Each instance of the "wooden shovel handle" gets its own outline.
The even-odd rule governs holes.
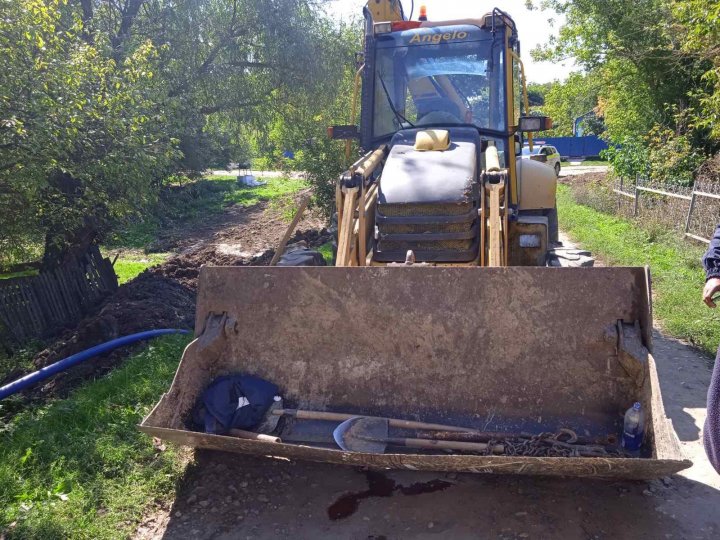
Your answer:
[[[311,195],[306,195],[301,201],[298,209],[291,223],[288,227],[279,245],[278,246],[269,266],[276,266],[283,254],[292,234],[300,221],[304,212],[311,200]]]
[[[360,416],[367,418],[380,418],[356,414],[339,413],[316,411],[311,411],[291,409],[274,409],[271,414],[282,416],[292,416],[299,419],[336,421],[341,422]],[[470,428],[429,423],[389,418],[388,421],[390,426],[399,428],[433,430],[472,433],[478,431]]]
[[[281,443],[282,441],[279,437],[247,431],[236,429],[231,429],[228,433],[232,436],[239,438],[259,441],[277,443]]]
[[[354,417],[355,415],[341,413],[337,413],[316,411],[310,411],[291,409],[275,409],[271,411],[273,415],[280,416],[289,416],[300,419],[309,420],[322,420],[343,422],[344,421]]]
[[[389,444],[409,447],[413,448],[430,449],[443,449],[458,450],[474,452],[486,452],[489,444],[458,441],[450,441],[426,439],[394,438],[382,439]],[[494,445],[492,449],[492,453],[499,454],[504,453],[504,445]]]

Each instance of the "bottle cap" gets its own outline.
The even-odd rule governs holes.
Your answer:
[[[640,402],[637,402],[633,404],[633,409],[638,410],[638,411],[641,410],[641,406],[642,407]]]

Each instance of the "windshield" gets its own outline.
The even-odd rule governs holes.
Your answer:
[[[522,155],[525,156],[537,155],[540,154],[541,147],[537,145],[534,145],[532,152],[528,146],[524,147],[522,151]]]
[[[458,32],[457,27],[437,27],[404,32],[387,46],[377,48],[373,134],[375,138],[386,136],[406,127],[451,124],[473,124],[480,128],[497,131],[506,131],[505,117],[506,113],[503,79],[502,40],[493,41],[490,33],[472,26],[472,30]],[[454,41],[448,37],[463,36],[467,39]]]

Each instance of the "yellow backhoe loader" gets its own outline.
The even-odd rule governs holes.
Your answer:
[[[171,387],[140,427],[151,435],[191,446],[289,458],[389,468],[500,473],[647,478],[663,476],[688,467],[663,407],[653,355],[650,276],[645,268],[586,268],[591,262],[586,253],[563,249],[558,243],[555,172],[544,163],[519,159],[525,137],[551,127],[550,118],[529,116],[517,28],[512,18],[498,8],[478,18],[449,21],[407,20],[398,0],[370,0],[365,8],[364,53],[358,71],[352,123],[329,129],[332,137],[347,140],[348,155],[355,138],[364,154],[337,181],[338,242],[335,268],[203,267],[200,274],[195,339],[187,348]],[[189,419],[200,395],[216,377],[233,373],[254,374],[278,385],[286,406],[316,414],[295,414],[275,440],[257,440],[193,431]],[[464,426],[466,440],[493,432],[503,452],[350,452],[334,446],[327,425],[311,428],[312,420],[327,412]],[[640,401],[647,417],[641,453],[604,454],[623,438],[623,412]],[[401,436],[453,438],[451,433],[403,432]],[[560,448],[556,454],[522,450],[544,444]],[[591,452],[572,445],[579,440],[595,442]]]
[[[357,83],[362,85],[360,128],[339,125],[330,129],[336,138],[358,137],[365,154],[339,180],[336,193],[339,224],[337,266],[372,266],[412,262],[416,263],[494,267],[513,266],[543,266],[579,260],[588,265],[588,256],[558,257],[558,228],[556,204],[556,176],[551,168],[539,162],[520,159],[523,134],[552,127],[550,118],[521,115],[528,110],[517,29],[511,18],[498,9],[480,19],[444,22],[404,21],[398,3],[371,1],[366,9],[365,52]]]

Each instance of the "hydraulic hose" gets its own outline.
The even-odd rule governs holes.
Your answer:
[[[36,383],[63,371],[79,363],[121,347],[145,340],[169,334],[188,334],[189,330],[175,329],[158,329],[133,334],[115,339],[75,354],[22,377],[0,388],[0,400],[23,390]]]

